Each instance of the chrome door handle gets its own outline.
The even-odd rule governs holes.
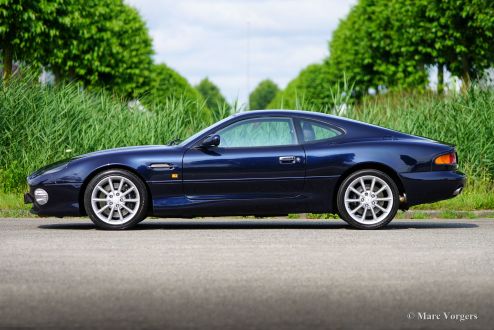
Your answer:
[[[283,156],[279,157],[279,163],[282,164],[294,164],[296,161],[296,157],[294,156]]]
[[[149,165],[149,168],[159,170],[172,170],[174,169],[174,165],[173,164],[165,163],[154,163]]]

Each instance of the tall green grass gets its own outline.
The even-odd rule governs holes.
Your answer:
[[[351,109],[347,114],[352,118],[401,131],[442,141],[456,145],[461,168],[469,174],[479,178],[493,175],[494,169],[494,90],[472,87],[467,94],[454,94],[444,97],[439,97],[434,94],[392,94],[379,97],[367,98],[359,105]]]
[[[209,125],[223,116],[227,116],[230,110],[226,108],[212,113],[203,103],[196,103],[182,99],[168,100],[162,104],[154,106],[146,111],[139,110],[137,106],[129,107],[127,103],[104,92],[96,93],[89,93],[72,84],[56,87],[38,84],[34,76],[13,79],[7,84],[0,87],[0,191],[18,191],[24,188],[26,175],[43,165],[54,161],[89,152],[113,147],[152,144],[165,144],[171,140],[184,138]]]
[[[34,78],[25,77],[20,79],[12,79],[6,86],[0,86],[0,192],[18,192],[25,188],[25,177],[32,171],[47,163],[92,151],[121,146],[152,144],[164,144],[171,140],[184,138],[220,119],[230,114],[230,107],[211,112],[204,104],[183,100],[170,100],[154,106],[143,112],[104,92],[88,93],[74,84],[56,87],[40,85]],[[341,115],[405,132],[455,144],[459,153],[460,168],[469,175],[468,187],[461,198],[454,199],[455,203],[468,204],[468,209],[489,208],[494,207],[493,191],[494,157],[494,90],[474,87],[467,94],[451,94],[443,98],[432,94],[388,94],[367,98],[357,105],[350,104],[348,96],[335,100],[335,104],[346,103],[348,107],[316,109],[308,107],[308,109],[330,113],[336,112]],[[306,105],[302,101],[296,103],[301,109]],[[450,201],[439,205],[448,206]],[[453,206],[462,209],[461,204]],[[335,95],[342,95],[336,90]]]

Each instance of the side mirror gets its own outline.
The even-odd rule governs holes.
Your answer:
[[[219,145],[220,143],[220,136],[218,135],[210,135],[204,140],[203,141],[200,146],[203,148],[215,147]]]

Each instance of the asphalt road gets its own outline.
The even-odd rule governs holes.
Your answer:
[[[49,328],[96,328],[295,329],[369,329],[426,328],[491,329],[494,321],[494,220],[436,220],[394,221],[386,230],[374,231],[352,230],[341,221],[224,219],[218,220],[149,220],[141,224],[136,230],[117,232],[95,230],[88,219],[0,219],[0,328],[18,327]]]

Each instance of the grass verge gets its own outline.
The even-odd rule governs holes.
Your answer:
[[[0,217],[28,217],[33,216],[29,212],[30,206],[23,203],[23,198],[22,194],[18,193],[6,193],[0,192]]]

